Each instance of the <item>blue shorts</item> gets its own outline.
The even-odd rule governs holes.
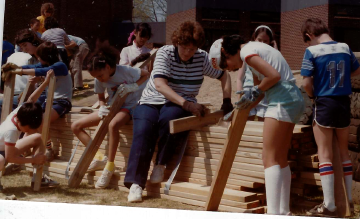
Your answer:
[[[316,96],[313,112],[313,122],[316,122],[319,126],[327,128],[347,128],[350,124],[350,96]]]
[[[5,151],[0,151],[0,155],[2,155],[5,159]]]
[[[56,99],[52,101],[54,102],[53,103],[52,108],[58,113],[60,117],[70,112],[72,106],[71,102],[67,99]],[[42,105],[43,112],[45,112],[46,104],[46,102],[45,101]]]

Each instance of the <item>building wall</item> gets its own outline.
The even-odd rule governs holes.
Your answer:
[[[283,11],[281,14],[281,52],[286,60],[290,66],[292,70],[300,70],[304,53],[307,46],[303,41],[301,31],[301,27],[304,21],[308,18],[314,17],[321,19],[328,25],[329,23],[329,15],[328,17],[329,9],[329,4],[324,4],[326,5],[321,5],[289,11]]]
[[[21,29],[30,27],[28,25],[30,19],[35,18],[40,15],[40,11],[41,5],[45,2],[52,2],[55,7],[55,12],[54,16],[58,19],[61,27],[69,34],[81,37],[92,47],[94,47],[97,39],[108,39],[114,46],[116,43],[117,36],[111,33],[116,23],[120,23],[124,20],[132,20],[132,0],[121,0],[99,1],[80,0],[76,1],[64,0],[34,0],[30,1],[22,0],[6,0],[5,5],[4,31],[8,33],[9,39],[13,43],[16,32]]]
[[[166,44],[172,44],[171,39],[171,37],[173,33],[180,25],[182,23],[186,21],[191,21],[195,22],[196,20],[196,10],[197,9],[194,8],[190,9],[173,14],[167,16],[166,25]]]

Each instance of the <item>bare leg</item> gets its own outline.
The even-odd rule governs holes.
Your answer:
[[[109,125],[109,162],[114,162],[115,157],[117,148],[119,143],[119,131],[120,127],[126,124],[131,119],[130,115],[126,112],[123,111],[119,111],[111,121]]]
[[[320,126],[315,122],[314,121],[313,129],[315,140],[318,147],[318,152],[319,162],[321,163],[328,162],[332,162],[333,154],[332,149],[333,129],[331,128],[325,128]]]
[[[72,123],[71,128],[74,133],[78,138],[84,145],[87,145],[91,139],[91,138],[84,129],[85,128],[90,127],[97,126],[101,120],[97,112],[94,112]]]
[[[292,135],[295,124],[286,122],[278,121],[272,118],[265,118],[263,136],[263,153],[262,153],[264,168],[267,168],[276,165],[280,165],[281,168],[288,166],[287,156],[289,147],[290,147]]]
[[[349,131],[349,127],[341,129],[335,129],[335,131],[337,138],[340,151],[340,154],[342,162],[349,160],[350,160],[350,158],[348,150],[348,141]]]

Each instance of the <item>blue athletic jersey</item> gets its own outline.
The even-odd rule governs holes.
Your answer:
[[[350,78],[351,72],[355,71],[360,66],[355,56],[347,44],[331,41],[308,47],[305,52],[301,69],[301,75],[304,76],[313,77],[314,96],[339,96],[351,94],[351,82]]]

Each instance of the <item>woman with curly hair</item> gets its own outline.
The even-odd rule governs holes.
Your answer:
[[[156,56],[152,73],[139,101],[139,105],[135,108],[133,116],[133,138],[126,175],[124,181],[125,186],[130,188],[128,199],[129,202],[137,202],[142,201],[142,191],[145,186],[152,157],[158,139],[158,152],[155,165],[150,178],[150,183],[158,183],[162,181],[166,164],[170,161],[176,147],[181,142],[185,139],[188,133],[184,132],[174,134],[170,134],[169,129],[169,121],[175,119],[193,115],[198,116],[204,115],[204,106],[197,103],[196,97],[198,94],[205,75],[220,80],[222,85],[224,101],[222,107],[225,113],[232,111],[231,96],[231,84],[230,77],[227,72],[220,70],[213,69],[208,59],[208,54],[199,48],[205,43],[205,35],[202,27],[198,23],[192,22],[184,22],[180,26],[172,35],[172,45],[167,45],[159,49]]]

